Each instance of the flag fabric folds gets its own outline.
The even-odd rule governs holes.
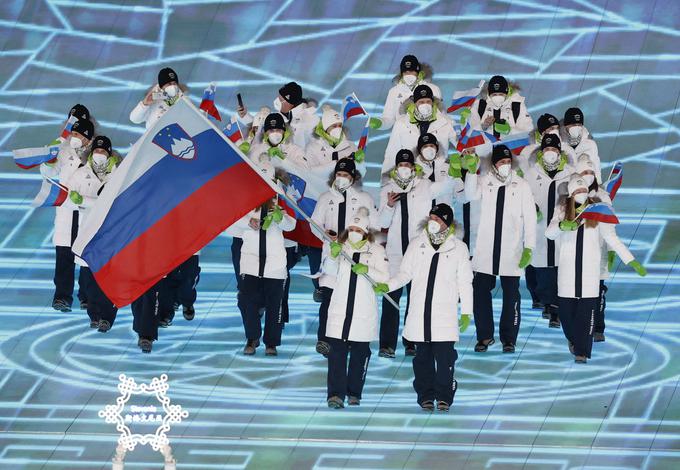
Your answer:
[[[60,135],[60,138],[64,140],[68,139],[70,136],[72,127],[74,123],[78,120],[74,115],[70,115]]]
[[[466,108],[471,106],[479,95],[484,84],[484,80],[482,80],[477,87],[468,90],[460,91],[454,91],[452,98],[451,105],[448,107],[447,112],[450,113],[454,112],[462,108]]]
[[[230,121],[230,123],[225,126],[224,131],[225,135],[228,137],[231,142],[236,143],[243,139],[243,136],[238,123],[237,118],[233,116]]]
[[[68,196],[68,192],[66,188],[60,184],[57,178],[44,177],[42,183],[41,188],[31,204],[31,207],[37,208],[38,207],[50,207],[61,206],[66,200]]]
[[[56,161],[59,153],[59,145],[50,145],[50,146],[31,148],[18,149],[12,151],[15,164],[24,169],[30,169],[38,166],[43,163],[52,163]]]
[[[614,224],[618,224],[619,220],[616,215],[611,205],[603,202],[597,202],[589,205],[581,212],[579,216],[584,219],[594,220],[600,222]]]
[[[614,166],[610,174],[609,179],[605,182],[604,187],[609,194],[610,199],[613,201],[616,195],[616,194],[622,183],[623,175],[623,166],[621,162],[617,161]]]
[[[365,151],[366,146],[367,144],[369,129],[370,120],[367,120],[367,121],[362,131],[357,147],[360,149]]]
[[[351,117],[359,115],[366,115],[368,114],[363,106],[362,106],[357,97],[354,93],[353,93],[345,98],[345,102],[343,108],[343,121],[347,121]]]
[[[218,110],[215,105],[215,98],[216,86],[214,83],[210,83],[208,87],[204,91],[202,98],[199,108],[204,111],[215,119],[221,122],[221,117]]]
[[[190,257],[245,214],[275,195],[274,186],[264,179],[261,172],[249,162],[231,142],[184,96],[176,103],[137,141],[101,193],[73,244],[73,252],[88,264],[101,288],[115,305],[121,307],[132,302],[177,266]]]

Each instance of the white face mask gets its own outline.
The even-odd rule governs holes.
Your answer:
[[[279,97],[276,97],[273,102],[273,106],[276,111],[279,112],[280,112],[282,107],[282,103]]]
[[[79,149],[83,147],[83,144],[80,138],[73,136],[72,136],[69,141],[69,145],[74,149]]]
[[[582,175],[582,177],[586,185],[589,187],[592,185],[595,179],[595,176],[591,174],[584,174],[586,175]]]
[[[175,97],[178,93],[179,89],[177,85],[170,85],[166,87],[163,90],[166,95],[171,98]]]
[[[493,105],[497,108],[501,106],[504,102],[507,96],[503,95],[494,95],[490,97],[490,99]]]
[[[417,106],[418,111],[420,115],[424,117],[428,117],[431,116],[432,112],[432,105],[428,103],[422,103]]]
[[[421,154],[424,160],[428,161],[432,161],[435,158],[436,154],[436,149],[432,147],[426,147],[422,149]]]
[[[410,87],[414,85],[415,84],[417,80],[417,76],[415,75],[410,74],[406,75],[403,75],[403,80],[406,85]]]
[[[509,164],[504,164],[497,168],[497,171],[500,177],[504,179],[508,177],[510,175],[511,169],[511,165]]]
[[[580,138],[582,133],[583,127],[579,125],[575,125],[577,126],[571,126],[568,130],[568,132],[571,138],[576,139]]]
[[[553,151],[547,151],[543,153],[543,161],[548,165],[553,165],[558,162],[559,155],[557,152]]]
[[[440,223],[434,220],[429,220],[427,224],[427,230],[430,234],[434,234],[438,233],[442,231]]]
[[[100,166],[105,165],[109,157],[105,154],[99,153],[93,153],[92,157],[94,165]]]
[[[578,193],[573,196],[573,197],[576,203],[580,205],[584,203],[587,199],[588,195],[587,193]]]
[[[337,176],[334,181],[334,185],[337,190],[342,191],[346,190],[347,188],[351,186],[352,182],[349,178],[342,176]]]
[[[412,176],[413,172],[412,168],[402,166],[397,168],[397,173],[399,177],[403,180],[407,180],[408,179]]]
[[[280,132],[270,132],[268,135],[268,139],[271,144],[273,145],[277,145],[281,142],[283,138],[283,134]]]
[[[349,231],[348,234],[348,239],[351,243],[356,244],[363,240],[364,239],[364,235],[362,233],[354,231]]]
[[[330,130],[329,135],[335,139],[339,139],[342,137],[342,133],[343,131],[341,127],[337,127]]]

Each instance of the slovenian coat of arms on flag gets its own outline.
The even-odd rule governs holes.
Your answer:
[[[353,93],[345,98],[345,102],[343,108],[343,121],[347,121],[349,119],[354,116],[361,115],[367,115],[366,109],[362,106],[357,97],[354,93]]]

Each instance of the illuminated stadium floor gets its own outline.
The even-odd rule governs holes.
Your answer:
[[[171,400],[190,412],[187,419],[168,433],[180,469],[332,468],[673,469],[680,467],[680,363],[679,210],[676,203],[679,192],[678,53],[680,5],[672,0],[651,2],[563,0],[467,1],[219,2],[208,0],[91,0],[74,8],[71,0],[0,1],[0,317],[0,469],[110,468],[118,433],[96,413],[116,399],[119,373],[143,382],[165,373],[169,376]],[[401,56],[410,51],[435,65],[436,79],[446,97],[498,72],[520,82],[534,119],[546,111],[559,115],[569,106],[580,105],[599,144],[605,173],[616,159],[624,161],[625,179],[615,205],[622,222],[617,232],[651,272],[643,281],[622,265],[615,270],[608,298],[606,342],[597,344],[588,365],[574,365],[560,330],[551,330],[524,298],[522,327],[516,355],[502,355],[497,344],[485,355],[474,354],[474,324],[461,338],[456,376],[460,387],[450,414],[423,414],[415,403],[410,360],[378,358],[375,345],[361,408],[330,412],[325,403],[325,361],[314,350],[317,304],[312,303],[309,280],[294,275],[290,317],[278,358],[242,357],[243,337],[226,237],[220,237],[204,250],[196,319],[188,323],[179,315],[148,356],[138,352],[127,308],[107,336],[90,330],[85,312],[57,313],[51,310],[52,282],[51,212],[27,207],[40,186],[37,173],[16,168],[9,150],[42,144],[54,137],[68,107],[78,101],[89,106],[116,147],[125,150],[143,131],[127,122],[127,115],[163,65],[172,65],[189,85],[196,102],[207,82],[218,81],[217,102],[224,117],[232,113],[237,91],[253,109],[270,102],[277,87],[291,78],[299,81],[313,97],[337,103],[354,90],[371,111],[379,110]],[[369,181],[375,181],[388,134],[377,133],[368,140]],[[142,446],[126,457],[127,468],[162,468],[160,455]],[[136,432],[153,432],[155,427],[136,423]]]

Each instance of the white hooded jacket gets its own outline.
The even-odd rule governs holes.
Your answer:
[[[382,124],[380,130],[389,130],[395,124],[397,120],[405,115],[405,108],[404,104],[413,97],[413,90],[420,85],[427,85],[432,91],[435,98],[441,100],[441,91],[438,86],[426,80],[419,80],[414,83],[413,87],[409,87],[404,81],[400,79],[397,84],[392,87],[389,91],[385,102],[381,118]]]

